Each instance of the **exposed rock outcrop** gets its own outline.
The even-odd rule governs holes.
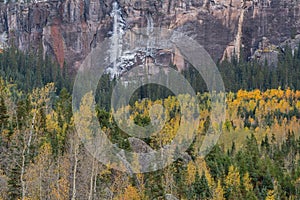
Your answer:
[[[203,46],[211,55],[215,61],[229,57],[233,54],[239,54],[243,50],[247,56],[253,55],[263,37],[268,38],[272,44],[277,45],[299,33],[300,35],[300,2],[291,0],[190,0],[168,0],[164,1],[154,0],[119,0],[118,3],[122,17],[126,23],[124,29],[129,29],[133,27],[145,27],[151,22],[153,27],[161,27],[175,29],[183,32],[192,37]],[[65,62],[71,69],[77,69],[82,61],[95,45],[103,41],[105,37],[110,37],[112,33],[114,20],[112,14],[114,0],[50,0],[45,2],[25,4],[0,4],[0,34],[6,33],[8,37],[8,43],[13,44],[23,50],[43,48],[45,53],[53,55],[62,67]]]

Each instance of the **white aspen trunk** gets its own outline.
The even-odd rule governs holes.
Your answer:
[[[22,192],[22,200],[26,199],[25,198],[25,195],[26,191],[24,178],[25,170],[25,159],[26,145],[25,145],[23,150],[22,153],[22,158],[21,173],[20,178],[21,182]]]
[[[93,156],[92,160],[93,158],[92,167],[92,172],[90,180],[90,190],[88,200],[91,200],[92,199],[93,191],[93,182],[94,176],[95,160]]]
[[[75,200],[76,198],[76,177],[78,160],[77,155],[77,144],[75,144],[74,155],[75,160],[74,164],[73,177],[73,183],[72,198],[70,199]]]
[[[37,111],[36,113],[36,107],[35,105],[35,110],[31,125],[30,134],[29,132],[29,137],[27,145],[27,154],[29,154],[29,152],[31,144],[32,138],[34,127],[36,115]]]
[[[26,199],[25,198],[26,189],[26,185],[24,180],[25,168],[26,155],[26,151],[27,149],[27,154],[29,154],[29,152],[31,144],[32,138],[34,127],[36,115],[36,111],[35,111],[32,119],[31,128],[29,132],[29,136],[28,141],[26,146],[26,138],[24,135],[24,147],[22,153],[22,158],[21,173],[20,177],[22,190],[22,200]],[[36,107],[34,108],[36,109]]]
[[[96,171],[94,177],[94,189],[93,187],[94,193],[94,199],[96,199],[96,194],[97,190],[96,185],[97,187],[97,180],[98,168],[98,164],[95,169]]]

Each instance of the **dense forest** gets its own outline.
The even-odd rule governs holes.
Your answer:
[[[212,199],[220,200],[225,199],[233,200],[238,199],[300,199],[300,101],[300,51],[293,52],[287,48],[285,52],[280,54],[278,66],[274,68],[268,67],[267,63],[263,64],[253,61],[246,61],[233,58],[232,62],[221,62],[218,67],[222,74],[227,92],[226,99],[226,119],[220,128],[223,132],[217,145],[204,158],[197,154],[210,123],[210,97],[201,78],[192,67],[182,72],[197,92],[200,112],[200,123],[193,143],[184,156],[165,168],[154,172],[130,175],[116,170],[97,161],[86,149],[77,135],[72,112],[72,78],[66,70],[61,68],[47,56],[43,57],[42,53],[22,53],[13,47],[0,54],[0,147],[0,199],[120,199],[124,200],[139,199]],[[166,124],[159,134],[141,141],[154,150],[171,142],[180,124],[180,110],[177,100],[169,90],[151,85],[136,92],[128,109],[135,124],[145,126],[150,123],[149,108],[157,103],[165,106]],[[109,95],[116,81],[104,76],[100,81],[96,99],[97,105],[95,109],[101,126],[112,143],[125,150],[134,151],[129,136],[119,128],[109,109]],[[87,108],[81,105],[80,111],[85,112]]]
[[[241,89],[248,90],[258,89],[262,91],[269,89],[286,88],[290,88],[294,90],[300,89],[300,67],[300,43],[298,49],[293,51],[287,45],[284,52],[279,53],[278,64],[276,67],[270,67],[267,62],[262,64],[256,60],[247,60],[242,53],[240,59],[233,57],[230,62],[226,60],[217,64],[225,85],[226,92],[236,92]],[[44,55],[41,49],[36,52],[29,52],[25,54],[16,48],[12,47],[0,54],[0,74],[5,80],[14,82],[22,91],[30,91],[35,88],[43,86],[48,83],[54,82],[59,92],[62,87],[66,87],[70,93],[72,90],[72,86],[74,73],[65,67],[61,69],[58,64],[51,59],[48,55]],[[195,91],[200,92],[207,92],[206,85],[198,72],[191,66],[181,72],[191,84]],[[99,88],[99,92],[107,94],[113,86],[115,81],[109,79],[109,76],[104,76],[100,81],[101,88]],[[149,88],[148,95],[158,96],[154,94],[163,88],[153,89]],[[167,95],[170,93],[163,92]]]

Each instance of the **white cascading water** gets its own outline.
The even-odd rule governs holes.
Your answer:
[[[111,77],[119,76],[119,70],[120,70],[118,66],[118,58],[121,56],[122,52],[122,37],[124,33],[125,23],[123,18],[122,17],[121,8],[120,10],[119,6],[117,2],[115,2],[111,5],[113,5],[113,9],[112,10],[111,15],[113,18],[113,27],[111,40],[110,55],[110,61],[112,64],[113,65],[112,68],[109,68],[108,71],[111,75]]]
[[[152,56],[152,50],[151,48],[153,44],[152,45],[151,32],[153,32],[154,22],[153,24],[153,19],[151,14],[147,14],[149,15],[146,15],[147,23],[147,35],[150,37],[148,41],[147,42],[147,48],[146,52],[147,50],[146,55],[148,56]]]
[[[136,62],[137,57],[145,61],[145,57],[148,56],[153,57],[154,52],[153,45],[154,40],[151,38],[151,34],[154,30],[154,21],[151,14],[146,15],[147,23],[146,31],[149,38],[147,41],[146,48],[140,49],[126,49],[127,44],[126,42],[126,38],[127,37],[123,38],[125,34],[126,23],[122,16],[122,12],[118,2],[114,2],[112,5],[111,17],[113,18],[113,26],[111,34],[110,43],[109,60],[111,64],[109,68],[106,69],[107,73],[109,73],[111,78],[118,77],[132,67]],[[122,48],[125,47],[125,49]]]

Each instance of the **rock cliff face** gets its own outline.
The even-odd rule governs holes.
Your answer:
[[[94,46],[113,34],[114,22],[113,10],[116,5],[123,24],[123,29],[129,29],[133,27],[144,27],[149,26],[169,28],[184,32],[199,42],[211,55],[215,61],[229,57],[233,54],[240,54],[242,48],[245,55],[250,56],[258,49],[261,41],[266,38],[273,44],[277,45],[291,38],[300,33],[300,2],[296,0],[116,0],[50,0],[42,2],[26,4],[0,4],[0,34],[7,35],[7,44],[13,44],[23,50],[43,48],[45,54],[50,54],[54,56],[62,67],[65,62],[72,69],[77,69],[81,62]],[[0,42],[5,43],[4,38]]]

